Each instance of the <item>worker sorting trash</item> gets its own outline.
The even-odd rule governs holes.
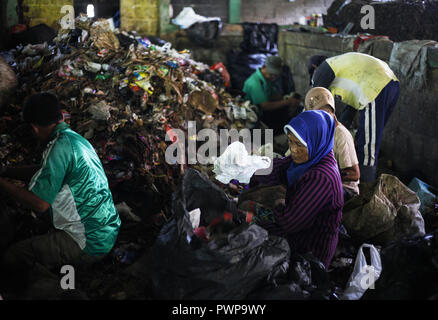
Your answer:
[[[438,13],[438,5],[431,2],[420,4],[406,1],[370,5],[377,14],[416,16],[416,32],[394,32],[377,19],[374,28],[360,29],[364,14],[356,1],[330,1],[319,6],[308,2],[269,3],[275,9],[256,16],[257,1],[234,1],[210,4],[155,1],[67,1],[72,10],[63,13],[57,1],[36,1],[6,1],[0,12],[0,113],[0,300],[144,300],[167,315],[209,315],[200,305],[209,300],[235,301],[267,301],[265,312],[270,315],[269,300],[367,300],[436,299],[438,236],[437,116],[435,79],[438,71],[438,50],[433,13]],[[159,300],[197,300],[201,309],[191,309],[180,302],[159,309]]]

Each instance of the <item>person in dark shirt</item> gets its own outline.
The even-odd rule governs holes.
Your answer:
[[[334,97],[338,96],[346,106],[338,119],[348,130],[357,112],[359,112],[358,130],[355,136],[356,149],[359,162],[361,182],[371,182],[375,180],[376,176],[377,162],[383,135],[383,131],[397,103],[400,93],[400,85],[398,79],[387,63],[370,55],[356,52],[348,52],[344,54],[328,58],[320,63],[314,71],[311,81],[312,87],[323,87],[330,90]],[[314,63],[318,60],[312,57]]]
[[[310,78],[310,84],[312,87],[312,81],[313,75],[315,71],[327,58],[327,56],[316,55],[309,58],[309,59],[307,63],[307,67]]]

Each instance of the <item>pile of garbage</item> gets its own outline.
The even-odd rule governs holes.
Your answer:
[[[238,98],[233,98],[217,80],[217,86],[201,79],[211,77],[212,72],[222,79],[222,74],[206,65],[192,60],[188,51],[177,51],[171,48],[171,44],[157,45],[133,32],[121,32],[117,29],[113,29],[106,19],[94,21],[81,14],[75,20],[75,30],[61,29],[53,44],[47,43],[21,46],[4,53],[19,80],[15,103],[11,102],[2,109],[0,131],[0,164],[5,165],[35,163],[38,159],[34,158],[35,143],[29,140],[32,136],[22,124],[20,115],[23,98],[35,92],[49,91],[57,95],[62,105],[65,120],[72,128],[90,141],[101,159],[112,187],[124,181],[139,179],[152,188],[157,194],[170,196],[176,181],[185,168],[186,164],[174,165],[166,163],[165,150],[176,138],[174,131],[178,129],[186,132],[186,138],[195,139],[197,137],[187,137],[188,121],[195,121],[198,129],[209,128],[213,130],[252,127],[257,123],[256,108]]]
[[[436,230],[438,213],[436,197],[422,181],[412,181],[411,191],[398,180],[384,175],[353,201],[346,204],[337,252],[328,271],[311,253],[301,255],[293,252],[285,240],[269,234],[237,209],[235,200],[240,196],[245,180],[236,174],[252,175],[254,170],[248,165],[244,168],[236,167],[231,177],[220,171],[221,157],[207,165],[189,165],[185,162],[167,163],[165,154],[169,145],[182,142],[176,132],[184,132],[184,142],[198,138],[190,134],[190,121],[196,122],[196,128],[225,129],[255,128],[258,121],[255,107],[229,94],[225,84],[231,80],[223,65],[210,67],[192,60],[188,51],[175,51],[168,42],[157,44],[132,32],[113,30],[106,20],[93,21],[81,15],[75,21],[76,29],[60,31],[54,43],[22,45],[0,54],[17,75],[18,88],[14,97],[0,109],[0,165],[18,165],[38,163],[43,146],[36,144],[30,127],[24,124],[20,116],[23,98],[35,92],[49,91],[57,95],[62,105],[65,122],[91,142],[103,163],[118,211],[123,221],[118,240],[111,255],[96,268],[96,274],[80,275],[84,286],[98,298],[105,296],[117,299],[131,298],[133,287],[141,298],[145,293],[153,299],[355,299],[391,296],[396,297],[388,288],[403,281],[404,273],[389,273],[403,263],[409,264],[410,251],[418,247],[419,263],[405,269],[409,276],[401,298],[413,296],[422,289],[425,297],[436,296],[436,288],[431,286],[415,287],[414,272],[424,272],[425,278],[435,281],[437,252]],[[45,232],[44,225],[31,217],[26,209],[0,195],[1,210],[0,219],[0,252],[9,244]],[[366,252],[369,248],[377,290],[372,292],[361,286]],[[157,240],[150,235],[156,230],[142,225],[145,215],[156,217],[162,221]],[[223,153],[223,157],[234,158],[233,154]],[[119,265],[129,266],[120,272]]]

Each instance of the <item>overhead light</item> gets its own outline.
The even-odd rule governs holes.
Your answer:
[[[88,4],[87,7],[87,16],[91,18],[93,18],[95,15],[94,9],[94,5],[90,4]]]

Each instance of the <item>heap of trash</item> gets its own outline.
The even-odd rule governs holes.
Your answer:
[[[140,177],[158,193],[170,195],[175,186],[174,182],[185,169],[184,163],[177,166],[165,162],[165,150],[175,139],[174,129],[187,131],[189,121],[195,121],[198,129],[207,128],[215,130],[223,129],[253,127],[258,120],[254,107],[239,98],[234,98],[226,91],[225,82],[221,73],[202,63],[192,60],[187,50],[179,52],[171,48],[171,44],[157,45],[133,32],[122,32],[111,27],[106,19],[94,21],[81,14],[75,20],[75,29],[61,29],[51,46],[49,43],[21,46],[7,52],[7,61],[16,73],[19,83],[16,93],[16,104],[13,100],[1,112],[2,118],[0,148],[0,162],[4,165],[34,163],[37,159],[32,158],[35,153],[30,151],[36,146],[28,139],[31,135],[25,134],[19,116],[23,98],[35,92],[49,91],[57,95],[62,105],[65,121],[76,131],[90,141],[101,159],[112,187],[121,182]],[[201,79],[215,79],[215,85]]]
[[[80,14],[75,20],[75,30],[61,29],[53,43],[21,45],[7,52],[0,52],[1,58],[17,73],[16,91],[0,109],[0,166],[37,164],[44,146],[37,144],[30,127],[23,122],[20,116],[24,98],[35,92],[48,91],[57,95],[62,106],[65,121],[77,132],[89,140],[102,161],[118,211],[123,223],[114,249],[102,262],[78,277],[78,287],[91,298],[130,299],[300,299],[350,300],[380,298],[436,298],[438,246],[438,204],[435,189],[417,179],[407,186],[393,176],[383,175],[373,184],[361,186],[361,195],[345,203],[337,251],[328,269],[310,253],[300,254],[294,252],[285,239],[271,235],[251,219],[253,213],[240,211],[236,206],[254,171],[268,167],[271,159],[244,153],[244,146],[239,143],[230,144],[225,152],[208,164],[189,164],[184,151],[185,161],[169,163],[165,155],[170,145],[181,142],[177,132],[184,132],[184,140],[199,142],[189,129],[195,123],[197,129],[254,129],[258,124],[257,108],[226,91],[231,79],[222,66],[209,66],[193,60],[187,50],[177,51],[168,43],[156,43],[135,33],[113,29],[106,19],[92,20]],[[0,195],[0,252],[14,242],[47,232],[43,219],[30,215],[29,210]],[[246,165],[224,167],[243,154]],[[271,145],[261,147],[265,154]]]

